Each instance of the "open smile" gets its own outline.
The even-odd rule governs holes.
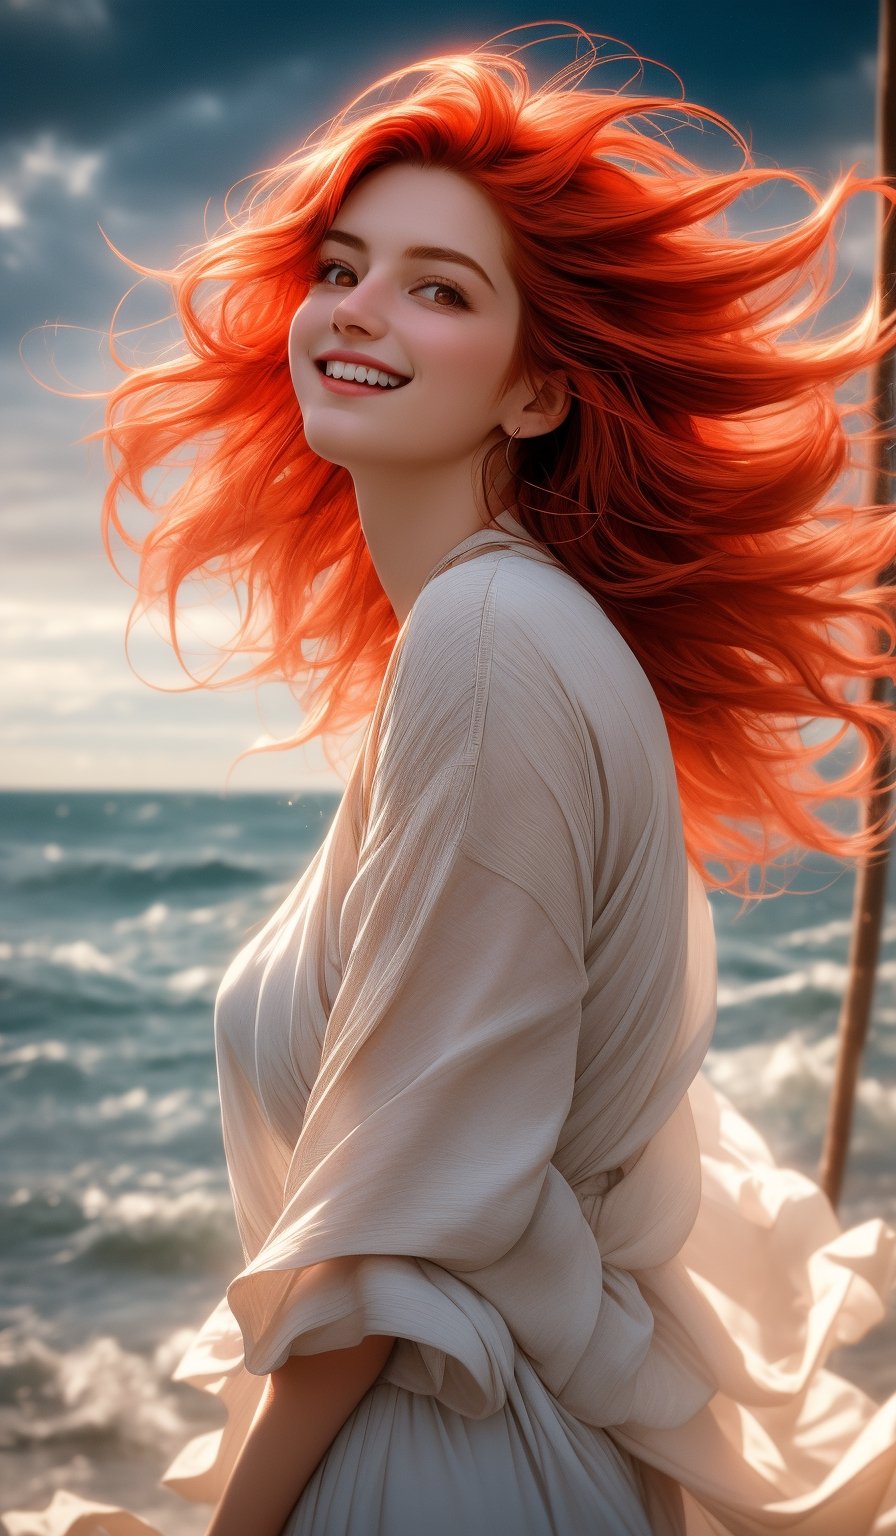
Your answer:
[[[315,359],[315,365],[326,387],[333,392],[343,394],[360,394],[389,393],[404,386],[410,380],[381,366],[375,361],[352,356],[342,357],[330,355]]]
[[[385,396],[394,393],[395,389],[402,387],[401,385],[392,388],[381,386],[375,383],[373,385],[343,378],[330,377],[320,369],[321,381],[325,389],[336,394],[347,395],[364,395],[370,397],[377,395]]]

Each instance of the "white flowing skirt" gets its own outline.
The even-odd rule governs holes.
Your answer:
[[[525,1356],[518,1352],[514,1377],[504,1408],[484,1419],[470,1419],[445,1406],[435,1397],[406,1390],[382,1380],[375,1382],[347,1420],[307,1484],[281,1536],[653,1536],[640,1494],[636,1462],[603,1431],[589,1428],[571,1416],[546,1389]]]

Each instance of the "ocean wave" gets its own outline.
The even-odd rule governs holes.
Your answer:
[[[0,961],[8,965],[17,961],[76,973],[80,977],[114,978],[134,985],[139,979],[136,971],[132,968],[140,953],[134,946],[123,945],[113,954],[100,948],[89,939],[79,938],[60,943],[47,936],[29,937],[18,943],[4,943]]]
[[[30,1066],[36,1063],[68,1063],[88,1075],[106,1054],[101,1047],[85,1042],[73,1042],[50,1038],[19,1045],[7,1045],[5,1041],[0,1042],[0,1068],[14,1068],[18,1066]]]
[[[836,1067],[839,1040],[834,1032],[815,1038],[803,1030],[794,1030],[771,1042],[753,1042],[723,1048],[711,1047],[706,1058],[707,1075],[746,1115],[760,1118],[778,1103],[785,1101],[791,1110],[802,1110],[805,1127],[817,1124],[819,1113],[826,1115]],[[875,1132],[875,1140],[891,1137],[896,1127],[896,1083],[876,1077],[866,1062],[856,1084],[855,1101],[865,1121]],[[797,1132],[800,1124],[794,1115],[793,1128]]]
[[[778,943],[782,949],[828,947],[835,944],[847,946],[852,934],[855,920],[851,916],[834,918],[811,926],[791,930],[780,936]],[[881,944],[896,941],[896,911],[891,910],[884,914],[881,932]]]
[[[227,1258],[240,1265],[230,1196],[222,1191],[214,1193],[207,1189],[173,1194],[137,1190],[111,1195],[97,1186],[84,1192],[84,1208],[91,1213],[88,1226],[58,1256],[57,1261],[116,1270],[137,1269],[143,1272],[151,1268],[167,1273],[213,1273]]]
[[[162,809],[161,804],[157,801],[149,801],[142,804],[135,808],[132,816],[132,820],[137,823],[144,823],[156,819],[160,814]]]
[[[63,1026],[68,1032],[83,1026],[83,1022],[134,1016],[154,999],[145,979],[121,957],[105,953],[86,940],[60,945],[30,939],[23,944],[7,946],[0,974],[0,1003],[6,1035],[34,1032],[54,1038]],[[48,1067],[51,1057],[21,1057],[15,1069],[20,1072],[32,1066]],[[168,1006],[178,1008],[181,1001],[169,995]]]
[[[181,998],[189,998],[204,993],[208,995],[218,979],[217,972],[205,965],[196,965],[175,973],[167,978],[166,985],[168,991]]]
[[[166,945],[170,944],[172,932],[179,935],[187,928],[212,926],[221,932],[241,934],[269,906],[272,911],[283,898],[286,889],[281,885],[269,885],[254,888],[251,900],[242,895],[205,905],[182,907],[174,906],[162,901],[155,901],[139,912],[113,920],[110,928],[117,934],[135,934],[140,938],[165,934]]]
[[[166,1093],[153,1095],[140,1083],[129,1088],[105,1095],[97,1101],[77,1107],[73,1118],[88,1128],[97,1122],[105,1124],[132,1118],[137,1114],[147,1123],[147,1144],[158,1143],[159,1137],[153,1137],[153,1128],[157,1131],[161,1128],[180,1136],[189,1130],[208,1125],[210,1115],[218,1105],[217,1090],[210,1087],[199,1091],[194,1087],[178,1087]],[[210,1041],[201,1055],[211,1068],[212,1050]]]
[[[195,944],[183,943],[179,966],[171,942],[162,947],[152,941],[108,943],[115,936],[105,933],[105,945],[83,937],[60,943],[44,936],[0,946],[0,997],[6,1029],[36,1026],[58,1032],[61,1015],[71,1025],[73,1012],[82,1017],[111,1011],[142,1012],[154,1008],[179,1011],[203,998],[211,1009],[217,984],[226,965],[228,923],[222,923],[216,933],[212,963],[183,964],[197,953]],[[206,960],[210,945],[203,941],[201,953]]]
[[[76,1232],[83,1226],[84,1214],[80,1201],[69,1192],[61,1189],[51,1183],[32,1188],[22,1185],[13,1188],[6,1199],[0,1202],[0,1239],[7,1253],[17,1252],[25,1242],[56,1237],[65,1237]]]
[[[842,995],[848,974],[847,966],[828,960],[819,960],[796,969],[783,971],[777,975],[754,980],[727,982],[720,978],[716,992],[719,1010],[760,1001],[782,998],[792,998],[801,993],[812,991],[829,995]]]
[[[39,973],[39,978],[0,976],[0,1007],[3,1013],[4,1028],[7,1033],[26,1033],[33,1030],[45,1031],[58,1028],[60,1015],[64,1016],[67,1026],[73,1028],[82,1022],[137,1017],[147,1001],[134,988],[128,989],[119,985],[115,977],[103,978],[80,977],[75,988],[64,972],[54,973],[46,970]],[[171,1008],[179,1007],[178,999],[170,999]]]
[[[156,901],[136,915],[117,919],[113,925],[115,931],[119,933],[140,932],[155,932],[164,927],[172,918],[172,909],[164,902]]]
[[[115,958],[101,951],[88,940],[81,939],[53,946],[48,956],[50,964],[64,966],[81,973],[108,976],[112,975],[122,978],[123,966],[120,958]],[[136,979],[127,975],[125,979]]]
[[[156,1453],[160,1447],[177,1447],[193,1430],[194,1413],[187,1419],[182,1410],[183,1392],[166,1381],[173,1364],[189,1343],[193,1333],[182,1329],[146,1354],[125,1349],[117,1339],[103,1333],[72,1349],[59,1348],[49,1337],[45,1325],[30,1309],[21,1309],[11,1325],[0,1332],[0,1446],[5,1450],[30,1450],[51,1443],[59,1448],[110,1449],[117,1444],[125,1453],[142,1446]]]
[[[811,962],[798,968],[784,970],[774,976],[728,983],[720,977],[717,992],[718,1007],[722,1009],[768,999],[795,997],[802,993],[813,992],[838,997],[844,995],[849,975],[848,965],[824,959]],[[882,1005],[886,1006],[889,989],[896,980],[896,960],[885,960],[878,965],[876,973],[876,988]]]
[[[152,897],[161,892],[180,895],[261,885],[270,879],[270,869],[248,859],[240,860],[211,851],[186,859],[154,853],[138,854],[130,858],[69,854],[65,858],[22,870],[9,876],[6,884],[14,890],[44,894],[77,891],[85,900],[104,896],[127,900]]]
[[[194,1187],[109,1189],[97,1181],[88,1182],[80,1191],[66,1190],[54,1182],[17,1186],[0,1206],[0,1237],[9,1250],[24,1250],[29,1242],[40,1241],[46,1250],[47,1240],[59,1241],[49,1260],[54,1267],[87,1266],[91,1271],[132,1269],[166,1273],[213,1273],[225,1263],[240,1266],[240,1256],[229,1192],[206,1179]]]

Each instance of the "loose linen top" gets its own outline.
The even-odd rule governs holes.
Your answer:
[[[581,585],[544,555],[496,546],[430,577],[403,628],[357,772],[327,839],[296,890],[229,970],[219,991],[216,1030],[226,1148],[247,1266],[227,1292],[254,1372],[272,1371],[291,1353],[342,1347],[373,1331],[399,1335],[385,1378],[478,1417],[500,1408],[514,1337],[564,1404],[596,1425],[687,1417],[712,1394],[713,1374],[660,1324],[632,1271],[674,1256],[699,1208],[699,1156],[685,1093],[706,1048],[715,1012],[715,971],[708,901],[684,858],[676,782],[661,710],[634,656]],[[343,1263],[319,1282],[307,1266],[335,1257]]]
[[[765,1144],[699,1070],[715,1023],[716,969],[712,915],[701,879],[686,858],[674,765],[660,705],[635,656],[593,597],[505,512],[494,527],[461,542],[432,571],[399,633],[381,691],[332,826],[296,887],[223,977],[215,1024],[224,1142],[245,1263],[175,1374],[221,1396],[228,1409],[227,1427],[190,1443],[164,1479],[190,1498],[217,1499],[251,1422],[267,1374],[291,1356],[347,1347],[374,1332],[398,1338],[382,1377],[476,1419],[501,1410],[520,1350],[559,1404],[642,1462],[650,1524],[657,1535],[794,1531],[809,1536],[851,1536],[896,1529],[896,1396],[882,1408],[823,1367],[828,1353],[878,1322],[893,1277],[894,1232],[875,1220],[844,1233],[815,1183],[774,1163]]]

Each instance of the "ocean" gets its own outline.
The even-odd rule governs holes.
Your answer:
[[[209,1513],[159,1489],[157,1478],[185,1439],[221,1422],[206,1395],[167,1379],[179,1356],[241,1266],[221,1142],[211,1012],[218,981],[233,954],[293,885],[322,841],[338,805],[338,793],[287,795],[8,793],[0,797],[0,1508],[44,1506],[60,1486],[139,1510],[171,1536],[200,1536]],[[800,873],[801,890],[754,905],[742,916],[736,898],[711,896],[719,945],[719,1020],[705,1070],[766,1137],[778,1161],[815,1175],[824,1130],[851,927],[852,873],[814,854]],[[896,1224],[896,879],[893,869],[872,1029],[864,1059],[840,1215],[846,1226],[879,1215]],[[896,1389],[896,1318],[891,1316],[859,1344],[832,1355],[830,1364],[879,1399]]]

